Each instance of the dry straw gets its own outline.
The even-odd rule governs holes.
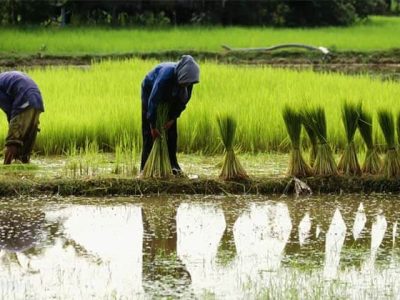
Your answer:
[[[286,106],[283,110],[283,117],[288,134],[291,142],[292,148],[289,160],[288,171],[287,170],[288,175],[298,177],[306,177],[312,175],[312,169],[308,166],[303,157],[301,151],[301,142],[300,142],[302,122],[302,115],[298,112]]]
[[[373,126],[372,128],[373,120],[371,114],[362,109],[361,109],[360,113],[360,117],[358,121],[358,125],[359,131],[365,143],[367,149],[364,162],[362,168],[362,172],[368,174],[374,175],[379,173],[382,165],[382,162],[377,150],[373,142]]]
[[[161,135],[155,139],[152,149],[146,162],[143,171],[143,178],[168,178],[172,175],[172,171],[171,164],[169,158],[168,147],[166,137],[166,131],[163,125],[167,122],[168,116],[168,112],[169,110],[167,104],[159,104],[157,110],[157,114],[156,127],[159,131]]]
[[[387,144],[387,148],[386,153],[381,171],[385,177],[391,178],[395,177],[400,176],[400,162],[397,150],[396,151],[395,136],[395,127],[393,118],[392,113],[386,110],[382,110],[378,112],[378,120]]]
[[[227,115],[217,115],[217,121],[222,141],[225,148],[225,154],[223,166],[221,171],[220,178],[227,180],[237,180],[249,178],[247,174],[237,158],[234,151],[234,141],[236,129],[236,121],[231,117]]]
[[[306,109],[303,113],[303,121],[305,125],[312,129],[312,130],[317,137],[319,142],[317,150],[317,155],[313,167],[314,173],[315,175],[324,176],[337,175],[337,167],[333,155],[332,151],[328,143],[327,138],[327,129],[325,113],[324,109],[320,107],[316,107],[314,108]]]
[[[354,142],[354,136],[358,127],[358,123],[361,109],[361,105],[352,104],[345,102],[342,108],[342,119],[345,130],[347,143],[346,144],[345,149],[339,161],[338,166],[338,171],[346,175],[361,175],[361,169],[358,161],[357,154]]]

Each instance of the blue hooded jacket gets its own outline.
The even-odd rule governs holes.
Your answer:
[[[29,107],[32,107],[40,111],[44,112],[44,107],[41,94],[39,89],[35,82],[24,73],[16,71],[11,71],[9,72],[0,73],[0,108],[6,113],[8,121],[9,121],[17,115]]]
[[[146,117],[150,123],[152,128],[154,128],[156,121],[157,107],[159,103],[164,102],[170,104],[169,119],[173,120],[177,119],[185,108],[188,101],[190,100],[192,92],[193,84],[199,82],[199,67],[192,57],[188,55],[184,55],[178,63],[167,62],[157,65],[153,70],[148,73],[142,83],[142,105],[146,113]]]

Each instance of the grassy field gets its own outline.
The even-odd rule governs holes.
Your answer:
[[[340,112],[342,101],[363,101],[364,107],[374,113],[374,130],[381,144],[383,140],[376,118],[376,110],[389,106],[396,114],[400,109],[400,84],[392,81],[382,81],[364,76],[351,77],[339,74],[323,74],[310,71],[295,71],[265,67],[222,65],[211,62],[201,64],[201,83],[195,86],[192,99],[179,120],[179,138],[180,150],[189,153],[195,152],[212,153],[219,147],[220,143],[216,120],[216,113],[221,112],[232,114],[238,122],[236,141],[243,151],[253,152],[281,150],[288,150],[288,140],[281,113],[285,103],[297,108],[318,104],[326,108],[328,127],[328,138],[335,147],[343,147],[345,138]],[[96,141],[100,149],[111,150],[117,145],[135,144],[140,147],[141,139],[141,116],[140,85],[144,75],[158,62],[150,60],[145,61],[136,59],[125,61],[105,61],[87,68],[60,68],[52,67],[27,70],[41,88],[44,98],[46,111],[41,118],[42,130],[38,138],[37,149],[46,154],[64,153],[77,146],[84,146],[87,142]],[[5,118],[0,118],[0,141],[4,140],[7,125]],[[356,144],[362,145],[361,137],[356,133]]]
[[[264,47],[282,43],[304,43],[339,50],[371,51],[378,50],[386,50],[400,47],[400,18],[390,17],[371,17],[369,20],[351,27],[331,27],[308,29],[247,27],[172,27],[164,29],[146,29],[142,28],[120,29],[92,28],[69,28],[65,29],[55,28],[48,29],[40,28],[27,29],[9,28],[0,28],[0,54],[5,55],[11,54],[16,55],[43,53],[57,55],[108,54],[112,53],[151,52],[166,50],[177,50],[220,51],[222,43],[235,47]]]

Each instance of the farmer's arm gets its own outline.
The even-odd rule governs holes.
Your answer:
[[[186,100],[187,101],[178,101],[174,107],[174,108],[171,114],[170,113],[170,118],[171,120],[175,120],[180,117],[181,113],[186,109],[186,106],[189,101],[191,97],[193,85],[191,83],[187,88],[188,96]]]

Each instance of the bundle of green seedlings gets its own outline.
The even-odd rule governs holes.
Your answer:
[[[143,171],[143,178],[166,178],[171,177],[172,173],[171,162],[170,164],[168,149],[166,133],[164,126],[168,119],[168,115],[169,109],[167,104],[162,103],[158,105],[157,112],[156,128],[160,131],[160,136],[155,139],[153,145],[152,149],[146,162]]]
[[[310,142],[309,164],[312,168],[314,164],[316,158],[317,152],[318,139],[316,134],[313,129],[308,123],[304,121],[305,116],[303,111],[302,115],[301,113],[302,118],[302,122],[304,126],[306,132],[309,138]]]
[[[382,167],[381,172],[388,178],[400,176],[400,162],[398,153],[396,149],[395,140],[395,127],[393,117],[390,111],[382,110],[378,112],[378,120],[387,144],[387,148]]]
[[[237,125],[235,120],[231,117],[227,115],[217,115],[217,121],[222,141],[225,148],[225,154],[224,161],[220,175],[220,178],[227,180],[237,180],[244,179],[248,178],[248,176],[235,154],[234,149],[234,141],[236,130]]]
[[[308,166],[303,157],[301,151],[301,146],[300,139],[301,135],[302,119],[302,115],[298,112],[286,106],[283,110],[283,117],[286,127],[291,143],[292,148],[289,160],[288,171],[287,170],[288,175],[298,177],[306,177],[312,175],[312,169]]]
[[[360,117],[361,105],[352,104],[345,102],[342,108],[342,119],[346,134],[347,143],[338,164],[338,171],[346,175],[361,175],[361,169],[358,161],[356,149],[354,141],[354,136],[356,132],[358,126],[358,122]]]
[[[332,151],[328,143],[327,136],[327,129],[325,113],[324,109],[320,107],[316,107],[303,111],[303,122],[312,129],[314,133],[317,137],[319,142],[318,145],[316,158],[313,167],[314,174],[317,175],[324,176],[337,175],[337,167],[333,155]]]
[[[361,135],[365,143],[367,149],[364,162],[362,168],[362,172],[373,175],[379,173],[381,168],[382,162],[380,158],[377,150],[373,143],[373,139],[372,122],[373,120],[371,115],[362,109],[360,111],[360,116],[358,122],[358,127]]]

